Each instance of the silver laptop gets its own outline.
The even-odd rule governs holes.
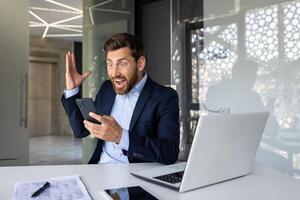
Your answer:
[[[246,175],[250,173],[255,156],[268,116],[268,112],[262,112],[258,113],[249,113],[222,115],[214,115],[200,116],[191,148],[187,162],[177,163],[172,165],[164,166],[136,172],[131,172],[131,174],[142,179],[183,192],[206,186]]]

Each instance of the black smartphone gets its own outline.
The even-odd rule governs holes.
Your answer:
[[[89,113],[92,112],[96,113],[96,109],[94,104],[92,98],[83,98],[81,99],[76,99],[76,102],[82,114],[84,119],[89,121],[93,123],[100,124],[102,123],[93,118],[89,116]]]
[[[105,196],[109,196],[106,198],[113,200],[117,200],[115,199],[122,200],[158,200],[158,198],[154,196],[147,191],[143,188],[139,186],[136,186],[132,187],[124,187],[115,189],[111,189],[105,190]]]

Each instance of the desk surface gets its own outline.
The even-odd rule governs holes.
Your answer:
[[[95,200],[102,199],[100,192],[102,189],[139,185],[143,186],[162,199],[182,200],[189,199],[224,200],[224,199],[237,200],[280,200],[284,199],[295,200],[299,200],[300,196],[300,181],[271,169],[260,166],[256,164],[253,169],[250,175],[199,189],[184,193],[179,193],[175,191],[143,181],[130,175],[130,171],[146,169],[159,165],[154,163],[140,164],[128,164],[86,165],[65,165],[13,167],[0,167],[0,200],[7,200],[12,199],[13,195],[15,181],[38,180],[53,177],[76,174],[80,175],[89,192]]]

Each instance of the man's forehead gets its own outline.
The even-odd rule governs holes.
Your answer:
[[[107,56],[110,55],[117,55],[121,54],[122,55],[131,55],[131,51],[130,48],[126,47],[122,47],[124,48],[120,48],[115,50],[111,50],[107,52]]]
[[[132,54],[131,56],[131,52],[129,48],[121,48],[121,49],[110,51],[107,53],[106,60],[109,61],[114,61],[129,60],[133,59]]]

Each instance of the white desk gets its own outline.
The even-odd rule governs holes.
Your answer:
[[[9,167],[0,167],[0,200],[8,200],[12,199],[15,181],[42,179],[52,177],[76,174],[80,175],[89,192],[95,200],[102,199],[99,191],[102,189],[126,186],[142,185],[162,199],[183,200],[183,199],[224,200],[286,200],[300,200],[300,180],[294,179],[271,169],[256,165],[250,175],[240,178],[207,187],[181,194],[175,191],[143,181],[130,175],[129,171],[145,169],[158,165],[153,163],[151,164],[146,164],[112,165],[79,165],[43,166]]]

